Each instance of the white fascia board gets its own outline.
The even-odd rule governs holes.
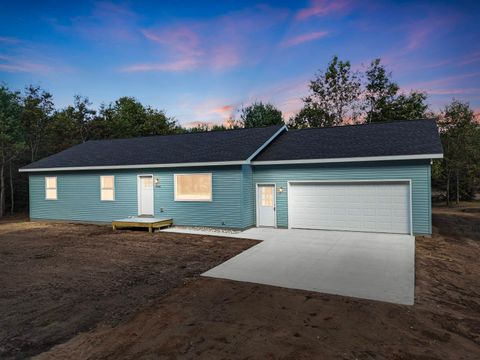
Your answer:
[[[180,167],[191,167],[214,166],[241,165],[247,163],[244,161],[225,161],[223,162],[206,162],[184,163],[155,164],[147,164],[125,165],[99,166],[70,167],[45,168],[23,169],[19,169],[19,172],[40,172],[63,171],[71,171],[94,170],[111,170],[134,169],[161,168]]]
[[[288,129],[286,125],[283,125],[278,131],[263,144],[248,158],[247,157],[246,163],[251,163],[251,160],[256,156],[267,146],[278,136],[284,131],[288,131]]]
[[[439,153],[435,154],[408,155],[386,156],[359,157],[341,158],[312,159],[286,160],[258,161],[252,161],[251,164],[254,165],[277,165],[300,164],[332,163],[351,162],[383,161],[402,160],[436,159],[443,158],[443,154]]]

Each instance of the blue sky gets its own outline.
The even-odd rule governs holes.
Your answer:
[[[239,108],[256,100],[271,102],[282,110],[287,119],[301,107],[301,97],[308,93],[308,80],[336,54],[342,59],[351,61],[354,69],[360,69],[374,58],[380,57],[405,92],[416,89],[428,92],[430,106],[437,111],[454,97],[469,102],[475,110],[480,110],[480,3],[455,1],[385,1],[314,0],[261,2],[241,1],[138,1],[124,2],[102,1],[1,1],[0,6],[0,79],[13,89],[21,89],[27,84],[39,85],[52,92],[58,108],[71,103],[75,93],[89,97],[95,107],[125,95],[137,97],[142,103],[162,109],[185,125],[194,122],[222,123]]]

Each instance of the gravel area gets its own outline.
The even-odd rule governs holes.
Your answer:
[[[159,230],[160,231],[164,231],[184,233],[196,234],[194,233],[203,234],[211,234],[209,233],[218,234],[238,234],[242,232],[241,230],[240,230],[225,228],[199,227],[179,226],[173,226],[167,229]]]

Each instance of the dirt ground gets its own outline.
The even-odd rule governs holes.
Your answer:
[[[138,299],[129,298],[136,288],[127,288],[124,295],[123,285],[104,284],[107,289],[114,288],[122,293],[116,300],[135,308],[116,322],[111,321],[114,315],[96,317],[97,327],[74,336],[74,331],[63,337],[69,340],[40,355],[39,359],[361,359],[427,360],[440,359],[480,359],[480,212],[439,208],[434,210],[434,236],[430,238],[417,237],[415,306],[406,306],[223,280],[185,276],[191,280],[176,288],[170,287],[151,296],[154,301],[137,304]],[[36,283],[22,286],[30,291],[31,297],[23,296],[11,301],[11,312],[26,306],[43,318],[43,327],[48,328],[60,321],[71,323],[77,313],[89,316],[96,313],[86,311],[96,303],[77,299],[75,306],[83,310],[58,313],[52,308],[43,309],[35,300],[38,287]],[[196,255],[176,254],[191,259],[201,253],[211,264],[226,256],[225,242],[230,246],[238,240],[192,237],[188,242],[182,236],[170,240],[173,246],[178,246],[197,241]],[[72,260],[82,251],[92,256],[97,253],[94,246],[104,238],[117,241],[107,230],[91,227],[92,234],[85,239],[70,238],[69,244],[78,250],[68,258]],[[50,253],[44,245],[35,249],[34,235],[24,243],[24,239],[32,230],[27,230],[16,236],[21,248],[8,251],[17,253],[29,252],[24,258]],[[15,324],[15,317],[8,325],[17,332],[17,346],[22,347],[22,334],[30,334],[30,338],[41,335],[41,325],[32,332],[28,322],[37,318],[32,316],[27,322]],[[127,233],[119,243],[130,249],[129,242],[151,245],[152,240],[163,243],[162,235],[156,233],[151,240],[143,234]],[[89,276],[103,274],[98,265],[109,263],[110,248],[101,244],[101,251]],[[142,262],[154,262],[169,242],[157,251],[141,251],[128,261],[139,261],[148,253],[149,259]],[[155,274],[150,285],[140,287],[139,291],[156,292],[156,287],[165,288]],[[32,259],[27,266],[10,261],[10,267],[30,270]],[[43,233],[36,236],[44,237],[56,228],[44,229],[45,224],[38,224]],[[32,271],[51,274],[51,270],[35,265]],[[231,254],[252,243],[242,242],[235,248],[229,250]],[[78,278],[79,274],[77,270],[72,276],[72,282],[82,283]],[[58,302],[53,297],[47,303],[52,307]],[[174,272],[177,286],[181,282],[180,277]],[[45,242],[56,249],[53,239]],[[135,280],[143,281],[144,272]],[[66,296],[60,288],[57,296]],[[118,276],[104,280],[111,283]],[[9,286],[18,287],[13,280]],[[82,244],[71,244],[83,239]],[[212,251],[221,251],[215,257]],[[0,273],[3,281],[3,265]],[[21,230],[12,230],[11,235]],[[3,293],[0,301],[5,302]]]
[[[129,320],[141,309],[157,302],[173,288],[183,286],[203,272],[257,243],[256,241],[216,237],[193,236],[164,233],[150,234],[144,231],[113,231],[107,226],[55,223],[27,222],[23,219],[11,219],[0,223],[0,359],[23,358],[38,354],[66,341],[80,332],[91,330],[98,324],[116,325]]]

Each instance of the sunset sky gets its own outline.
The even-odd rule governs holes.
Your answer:
[[[62,107],[72,102],[74,94],[87,95],[96,107],[126,95],[135,97],[143,103],[164,110],[184,125],[197,121],[221,123],[239,108],[256,100],[271,102],[283,111],[286,119],[301,107],[301,98],[308,93],[308,80],[336,54],[343,60],[350,60],[354,69],[360,69],[374,58],[380,57],[405,92],[416,89],[428,92],[431,109],[438,110],[454,97],[469,102],[475,110],[480,110],[480,2],[444,1],[282,1],[262,2],[240,1],[128,1],[124,2],[66,1],[0,2],[0,79],[13,89],[21,89],[27,84],[39,85],[53,93],[56,105]]]

